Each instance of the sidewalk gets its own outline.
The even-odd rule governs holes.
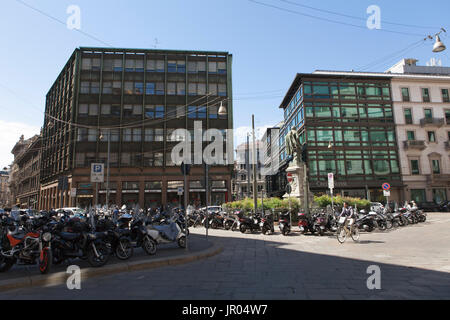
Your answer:
[[[66,273],[67,267],[71,265],[76,265],[80,267],[82,279],[85,280],[97,276],[104,276],[117,273],[149,269],[165,266],[182,264],[206,258],[217,254],[221,252],[222,248],[210,241],[206,240],[205,236],[199,235],[190,235],[188,239],[188,250],[182,249],[175,243],[159,245],[156,255],[152,256],[147,255],[142,248],[134,248],[134,253],[133,257],[126,261],[122,261],[111,255],[109,262],[105,266],[98,268],[93,268],[85,261],[79,259],[75,259],[57,266],[52,266],[51,272],[46,275],[41,275],[37,265],[31,266],[15,266],[7,272],[0,274],[0,292],[8,290],[42,285],[44,286],[64,284],[70,275]]]

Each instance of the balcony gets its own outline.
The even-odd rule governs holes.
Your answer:
[[[450,186],[450,174],[434,174],[430,175],[426,175],[426,179],[428,184],[438,184],[448,186]]]
[[[407,150],[422,150],[426,149],[425,141],[421,140],[407,140],[409,141],[404,141],[404,149]]]
[[[450,141],[447,141],[444,143],[445,147],[446,150],[450,150]]]
[[[420,120],[420,124],[422,127],[429,126],[435,126],[440,127],[444,125],[444,119],[442,118],[424,118]]]

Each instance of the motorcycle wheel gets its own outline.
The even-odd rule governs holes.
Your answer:
[[[148,236],[145,236],[142,246],[145,252],[149,255],[155,255],[157,250],[157,245],[155,241]]]
[[[97,268],[103,266],[108,262],[110,254],[110,252],[108,248],[105,243],[99,243],[94,245],[99,255],[99,257],[96,256],[94,249],[93,244],[90,245],[88,251],[87,255],[87,259],[90,265]]]
[[[241,224],[239,228],[241,233],[244,233],[242,234],[246,233],[247,229],[246,225],[242,224]]]
[[[184,236],[180,237],[178,240],[178,244],[180,248],[186,248],[186,237]]]
[[[316,232],[317,232],[319,236],[323,236],[324,235],[324,231],[319,227],[316,228]]]
[[[226,230],[230,230],[231,228],[231,224],[228,222],[227,221],[224,225],[224,229]]]
[[[386,230],[387,226],[386,228],[386,224],[385,222],[382,222],[378,223],[378,226],[379,230],[383,231]]]
[[[50,271],[52,262],[53,259],[51,250],[48,248],[43,248],[40,254],[39,261],[38,266],[39,264],[39,270],[41,274],[46,274]]]
[[[289,227],[284,227],[282,231],[282,233],[284,236],[288,236],[290,232],[290,231]]]
[[[262,234],[265,235],[268,233],[269,229],[265,227],[263,227],[262,230]]]
[[[123,238],[125,239],[120,239],[118,245],[116,246],[115,253],[116,257],[121,260],[127,260],[133,256],[133,251],[134,253],[133,247],[129,239]]]
[[[393,225],[392,221],[388,220],[387,222],[386,220],[386,227],[388,230],[392,229]]]
[[[218,225],[216,221],[213,221],[211,224],[211,228],[214,229],[218,229]]]
[[[238,225],[234,224],[233,225],[231,228],[231,229],[233,232],[237,230],[237,226]]]
[[[16,262],[14,258],[8,258],[1,255],[0,256],[0,273],[2,272],[6,272],[11,269],[11,268],[15,263]]]
[[[339,227],[337,231],[337,238],[338,242],[342,244],[346,241],[347,235],[347,234],[343,227]]]

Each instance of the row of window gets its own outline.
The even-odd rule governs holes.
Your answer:
[[[142,106],[142,104],[137,105],[125,104],[122,109],[120,105],[103,104],[100,106],[97,104],[80,104],[78,110],[78,116],[96,116],[100,115],[105,116],[142,117],[142,115],[149,119],[164,119],[166,114],[168,119],[173,119],[187,117],[190,119],[205,119],[209,116],[209,119],[226,119],[227,115],[218,115],[219,105],[207,106],[187,106],[187,110],[185,106],[167,106],[167,108],[162,105],[148,105]]]
[[[429,88],[423,88],[421,89],[422,97],[422,102],[431,102],[430,92]],[[402,100],[403,102],[407,102],[411,101],[409,88],[401,88]],[[441,89],[441,94],[442,100],[445,104],[446,103],[450,102],[449,89]]]
[[[123,66],[123,59],[119,58],[114,59],[104,59],[103,71],[108,71],[121,72],[124,70],[127,72],[164,72],[167,70],[168,73],[186,73],[186,64],[185,60],[168,60],[166,65],[165,60],[159,59],[147,59],[145,63],[143,59],[129,58],[125,59],[125,66]],[[187,65],[187,73],[196,73],[207,72],[210,74],[226,74],[227,72],[226,61],[209,61],[208,64],[204,61],[189,61]],[[82,59],[82,70],[101,71],[101,58],[94,58],[86,57]]]
[[[391,100],[389,84],[352,83],[345,83],[343,82],[339,83],[317,82],[311,83],[305,82],[303,86],[304,98],[329,99],[353,99],[376,100]]]
[[[186,86],[185,82],[168,82],[166,89],[164,83],[165,82],[141,82],[125,81],[123,93],[126,95],[165,95],[163,94],[172,95],[186,95]],[[227,96],[227,84],[208,83],[208,91],[206,83],[189,83],[187,94],[191,96],[208,94],[212,96]],[[102,94],[122,95],[122,81],[103,81]],[[100,81],[82,81],[80,87],[80,94],[100,94]]]
[[[421,174],[420,165],[420,160],[416,159],[412,159],[411,161],[410,159],[410,169],[411,175],[419,175]],[[440,174],[441,172],[440,160],[434,159],[433,161],[432,159],[430,163],[431,167],[431,172],[434,174]]]
[[[77,142],[87,142],[108,141],[108,136],[110,136],[111,142],[120,142],[120,134],[122,137],[122,142],[163,142],[166,135],[166,142],[175,142],[184,141],[184,135],[180,135],[172,136],[172,134],[177,128],[167,128],[164,135],[164,128],[128,128],[120,130],[118,129],[114,129],[109,132],[105,130],[90,129],[84,128],[79,128],[77,132]],[[218,130],[222,133],[223,141],[227,141],[226,130]],[[190,134],[190,140],[194,142],[194,129],[188,130]],[[210,137],[206,137],[206,132],[203,137],[203,141],[210,141]]]
[[[446,188],[438,188],[436,189],[432,189],[432,197],[433,202],[439,204],[446,200],[447,200]],[[426,194],[426,190],[424,189],[412,189],[410,190],[411,196],[411,200],[413,200],[417,203],[426,202],[427,200]]]
[[[413,116],[412,109],[410,108],[405,108],[404,111],[405,123],[408,124],[413,124]],[[432,109],[428,108],[425,108],[424,111],[424,116],[425,120],[430,120],[430,122],[433,118],[433,113]],[[446,124],[450,125],[450,109],[446,109],[444,112],[445,114],[445,118]]]
[[[366,179],[370,180],[372,175],[382,175],[399,174],[400,172],[398,162],[397,160],[369,160],[360,159],[356,160],[318,160],[320,161],[313,160],[309,161],[310,176],[322,176],[326,175],[330,172],[335,172],[338,176],[359,175],[367,175]]]
[[[164,152],[155,152],[133,153],[127,152],[117,153],[113,152],[109,154],[109,165],[112,167],[124,166],[131,167],[152,167],[173,166],[180,165],[180,163],[176,163],[172,160],[172,156],[171,152],[166,152],[164,157]],[[94,163],[107,163],[108,155],[107,153],[99,153],[98,156],[94,153],[76,153],[75,166],[79,168],[82,167],[87,167]],[[224,157],[226,160],[226,153]]]
[[[437,138],[436,133],[435,131],[427,131],[427,134],[428,142],[432,143],[436,143],[438,142]],[[407,133],[407,137],[408,141],[416,141],[416,136],[415,131],[409,131],[408,129]],[[450,141],[450,131],[448,131],[447,134],[448,134],[447,139],[446,141]]]

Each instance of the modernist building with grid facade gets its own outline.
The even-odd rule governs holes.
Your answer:
[[[300,135],[300,143],[308,143],[308,176],[310,189],[314,194],[328,193],[328,173],[335,173],[335,194],[368,198],[374,201],[384,200],[381,187],[384,182],[389,182],[392,186],[391,199],[400,200],[402,184],[395,128],[390,75],[377,76],[352,74],[343,75],[336,73],[323,71],[310,74],[298,74],[293,82],[280,106],[284,111],[284,124],[280,131],[280,167],[286,163],[285,136],[292,128],[296,128]]]
[[[226,130],[233,127],[232,80],[232,55],[226,52],[92,48],[78,48],[74,52],[48,93],[46,100],[46,114],[43,128],[40,208],[45,209],[69,206],[87,206],[106,203],[106,182],[97,186],[90,182],[90,167],[92,163],[109,163],[110,168],[109,199],[110,204],[150,207],[170,204],[179,205],[178,188],[183,186],[183,177],[179,165],[173,162],[171,155],[173,147],[183,141],[184,137],[173,137],[172,132],[177,129],[188,129],[193,137],[194,122],[200,122],[203,130],[214,128],[220,130],[226,140]],[[233,159],[228,159],[224,165],[214,165],[209,168],[210,204],[227,202],[231,196],[231,179],[233,168]],[[193,166],[188,179],[189,202],[195,205],[203,205],[206,199],[206,183],[204,166],[200,164]],[[58,179],[62,176],[68,177],[68,189],[58,191]],[[219,115],[218,110],[221,103],[227,108],[227,116]],[[199,142],[203,148],[211,142],[204,140]],[[224,144],[224,154],[228,153]],[[108,138],[110,147],[108,154]]]

